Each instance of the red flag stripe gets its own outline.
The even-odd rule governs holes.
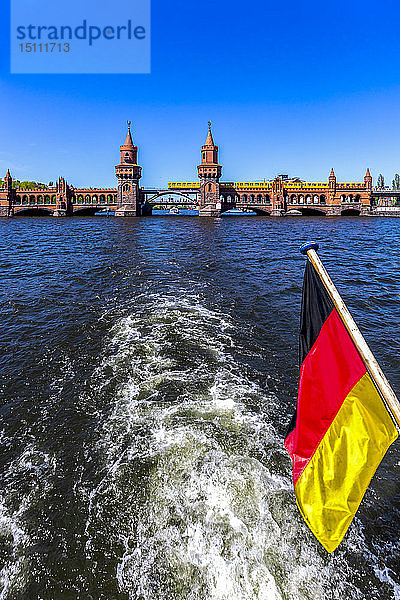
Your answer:
[[[331,424],[343,402],[353,387],[366,372],[366,368],[359,355],[347,331],[335,308],[324,323],[316,340],[301,366],[298,398],[296,427],[288,436],[285,441],[285,446],[293,461],[293,474],[294,486],[309,462]]]

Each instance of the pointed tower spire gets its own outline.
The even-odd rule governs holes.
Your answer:
[[[137,147],[133,143],[131,132],[131,121],[129,120],[127,121],[128,129],[125,142],[120,148],[121,156],[121,164],[137,164]]]
[[[129,120],[127,121],[128,127],[128,129],[126,139],[124,145],[125,147],[129,147],[133,148],[134,146],[131,134],[131,128],[130,130],[131,125],[131,121]]]
[[[364,178],[365,186],[366,189],[371,190],[372,188],[372,177],[370,173],[369,168],[367,168],[366,174]]]
[[[208,121],[208,132],[205,144],[205,146],[214,146],[214,143],[211,128],[211,121]]]
[[[329,187],[333,194],[335,192],[336,188],[336,178],[333,167],[331,170],[331,172],[329,178]]]
[[[211,129],[211,120],[208,123],[208,130],[207,137],[205,143],[202,147],[201,152],[202,150],[202,164],[213,164],[218,165],[218,146],[215,145],[212,134]]]
[[[4,185],[6,189],[11,190],[12,188],[12,178],[9,169],[8,169],[4,179]]]

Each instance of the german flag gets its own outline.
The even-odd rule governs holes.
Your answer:
[[[398,437],[396,428],[330,296],[313,265],[308,258],[305,273],[302,301],[300,336],[300,374],[297,405],[297,410],[289,427],[289,432],[285,440],[285,447],[293,461],[293,477],[296,500],[302,515],[312,532],[329,553],[335,550],[342,540],[358,508],[372,477],[391,443]]]

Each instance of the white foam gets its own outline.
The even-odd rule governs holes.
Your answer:
[[[197,300],[153,297],[149,299],[150,313],[122,318],[113,329],[106,355],[95,376],[99,386],[108,384],[102,373],[111,368],[115,376],[123,372],[110,413],[103,422],[99,446],[108,466],[99,488],[92,494],[87,527],[89,555],[92,550],[90,536],[100,525],[104,494],[116,495],[121,511],[120,480],[135,469],[136,461],[151,461],[153,467],[145,481],[146,503],[136,504],[133,496],[115,519],[116,536],[125,549],[120,558],[116,575],[120,589],[133,599],[238,600],[326,600],[333,589],[338,598],[362,599],[363,595],[346,571],[322,550],[301,519],[292,492],[289,461],[273,428],[263,416],[247,409],[247,405],[277,404],[277,400],[247,377],[232,355],[235,327],[228,316],[204,308]],[[176,360],[170,348],[177,343],[184,356]],[[396,589],[390,575],[377,573],[377,578],[384,577]],[[190,356],[191,344],[198,352],[197,361]],[[173,390],[172,396],[165,396],[165,389]]]
[[[33,508],[37,500],[44,497],[49,488],[49,474],[54,472],[56,467],[54,458],[39,449],[33,444],[29,444],[9,465],[4,475],[4,480],[7,484],[0,495],[0,534],[6,542],[9,549],[9,555],[0,572],[0,600],[10,600],[16,592],[23,592],[27,581],[29,569],[29,559],[27,553],[31,540],[25,528],[25,514]],[[16,487],[14,481],[18,482],[21,476],[25,476],[25,481],[29,483],[24,494],[20,494],[20,501],[16,509],[9,508],[16,503],[8,501],[8,496],[16,493]]]

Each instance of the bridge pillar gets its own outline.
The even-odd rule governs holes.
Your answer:
[[[211,122],[208,123],[209,127],[206,141],[201,150],[202,156],[201,163],[198,167],[198,176],[200,180],[200,191],[199,216],[204,217],[217,217],[221,215],[220,188],[220,180],[222,168],[218,163],[218,147],[214,143],[211,130]]]
[[[138,148],[133,143],[131,135],[130,126],[131,122],[128,120],[128,131],[124,145],[120,146],[121,158],[120,164],[115,167],[116,171],[116,176],[118,180],[117,205],[115,216],[123,217],[140,216],[140,194],[139,181],[141,177],[142,171],[141,167],[137,163],[137,158]]]
[[[141,216],[151,216],[152,214],[153,207],[149,204],[144,203],[141,208]]]
[[[200,205],[199,210],[199,216],[202,217],[210,217],[215,218],[220,216],[221,214],[221,206],[218,202],[214,204],[207,204],[203,206]]]

